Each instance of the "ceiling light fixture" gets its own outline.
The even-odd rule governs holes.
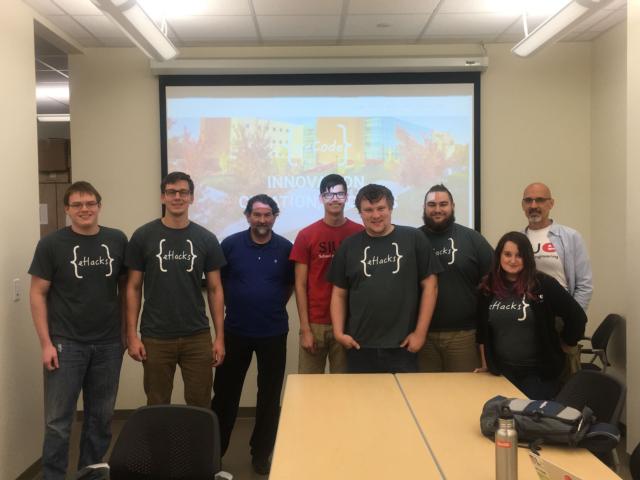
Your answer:
[[[38,114],[37,117],[38,121],[43,122],[70,122],[70,114]]]
[[[583,20],[588,16],[594,13],[611,0],[572,0],[551,16],[531,32],[524,37],[517,45],[512,48],[512,53],[521,57],[526,57],[534,53],[543,46],[554,42],[558,40],[568,33],[579,21]]]
[[[151,18],[140,6],[135,0],[90,0],[122,30],[128,38],[150,58],[159,61],[164,61],[174,58],[178,53],[177,49]]]

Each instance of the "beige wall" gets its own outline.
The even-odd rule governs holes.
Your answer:
[[[629,0],[628,5],[627,32],[627,152],[626,179],[627,184],[626,215],[626,281],[623,289],[627,299],[627,374],[628,394],[627,398],[628,450],[632,449],[640,440],[640,368],[640,296],[637,289],[640,284],[640,257],[638,253],[640,234],[640,190],[637,184],[640,175],[640,0]]]
[[[617,85],[622,85],[620,50],[622,26],[615,29],[592,44],[558,44],[525,61],[512,56],[507,45],[488,45],[490,65],[482,80],[482,207],[483,231],[493,244],[503,232],[525,225],[518,201],[524,184],[538,179],[550,183],[557,201],[553,217],[580,230],[591,247],[597,277],[592,312],[596,321],[624,291],[628,318],[628,345],[638,346],[640,329],[632,320],[640,316],[640,298],[635,291],[640,263],[636,254],[640,225],[637,215],[640,193],[632,182],[640,176],[640,166],[630,160],[640,156],[640,2],[629,1],[627,99],[627,161],[621,168],[620,130],[624,128],[617,106],[624,101]],[[158,91],[156,79],[150,74],[147,60],[135,49],[95,49],[71,58],[72,140],[74,179],[85,178],[95,183],[105,198],[102,223],[120,227],[128,234],[141,224],[159,215],[158,184],[160,179]],[[20,198],[20,208],[8,201],[1,207],[4,223],[16,227],[3,232],[4,255],[0,258],[0,279],[8,289],[11,279],[20,277],[26,294],[28,278],[25,272],[38,237],[36,143],[32,25],[30,11],[18,0],[7,0],[12,3],[0,20],[3,56],[11,66],[12,75],[0,79],[3,105],[13,115],[0,118],[4,170],[11,179],[7,198]],[[5,366],[0,375],[0,478],[12,478],[38,458],[42,431],[39,349],[32,330],[26,298],[14,304],[5,296],[0,299],[0,359]],[[143,403],[140,366],[127,358],[124,365],[118,408],[133,408]],[[608,239],[599,225],[603,219],[622,224],[615,232],[625,237],[627,253],[624,267],[602,252]],[[629,405],[640,405],[640,349],[628,348]],[[623,189],[615,186],[627,175],[627,229],[611,207],[598,202],[602,195],[624,199]],[[628,424],[632,446],[640,439],[640,411],[630,408]],[[296,367],[297,320],[292,318],[289,345],[289,371]],[[252,405],[256,372],[251,372],[242,405]],[[621,271],[626,271],[626,289],[619,288]]]
[[[625,247],[626,224],[620,218],[625,209],[627,191],[625,178],[626,172],[626,23],[622,22],[593,42],[591,72],[592,117],[591,134],[591,163],[592,169],[590,206],[592,230],[592,263],[594,278],[594,293],[589,311],[591,320],[588,331],[591,332],[608,313],[626,314],[625,293],[619,286],[620,277],[619,272],[624,271],[626,260],[620,253]],[[612,365],[610,372],[625,382],[626,370],[625,343],[625,329],[621,328],[612,336],[609,353]]]
[[[483,230],[493,244],[506,230],[523,228],[525,222],[519,203],[523,187],[532,180],[546,181],[555,189],[557,201],[556,218],[579,229],[589,243],[589,209],[583,206],[589,203],[590,169],[590,44],[559,44],[527,60],[516,59],[505,44],[488,46],[490,66],[482,79],[482,208]],[[130,235],[137,226],[159,215],[157,187],[160,177],[157,81],[150,74],[147,61],[138,51],[131,49],[92,49],[81,55],[70,57],[72,109],[71,135],[74,179],[85,178],[95,182],[105,198],[102,220],[104,224],[118,226]],[[144,402],[140,365],[126,359],[117,408],[134,408]],[[297,317],[290,303],[291,329],[289,344],[288,372],[297,369]],[[253,405],[255,400],[255,369],[251,369],[241,405]],[[181,383],[177,380],[174,398],[181,401]],[[286,55],[287,49],[275,50]],[[332,50],[327,48],[324,54],[330,55]]]
[[[590,45],[586,43],[561,43],[545,49],[530,58],[522,59],[510,53],[511,44],[488,45],[489,68],[482,78],[481,164],[482,204],[482,231],[493,246],[506,231],[523,229],[527,224],[520,202],[524,188],[529,182],[540,181],[549,184],[556,201],[552,216],[558,223],[567,224],[580,231],[589,245],[590,238],[589,203],[590,175]]]
[[[121,228],[129,237],[138,226],[160,215],[159,193],[160,165],[159,105],[157,79],[151,75],[147,59],[136,49],[88,49],[84,55],[69,55],[71,104],[72,173],[74,181],[87,180],[94,184],[104,198],[100,221],[103,225]],[[136,408],[146,403],[142,387],[141,364],[135,362],[127,355],[123,364],[117,408],[122,409]]]
[[[32,15],[29,9],[20,0],[6,0],[0,16],[0,55],[6,67],[5,74],[0,76],[0,101],[3,113],[0,117],[0,144],[2,151],[0,158],[3,175],[4,201],[0,203],[0,215],[3,225],[1,236],[0,271],[0,415],[0,479],[14,478],[32,464],[40,455],[42,432],[42,381],[39,346],[30,319],[28,298],[29,278],[27,271],[36,241],[39,237],[37,157],[36,146],[35,75]],[[22,299],[15,303],[10,299],[11,284],[13,278],[21,279]]]

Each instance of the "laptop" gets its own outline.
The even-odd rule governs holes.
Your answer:
[[[529,456],[540,480],[583,480],[577,476],[565,470],[557,465],[537,454],[530,451]]]

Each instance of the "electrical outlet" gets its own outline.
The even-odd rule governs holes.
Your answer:
[[[16,278],[12,280],[13,287],[12,294],[12,299],[15,303],[16,302],[20,301],[21,297],[21,283],[19,278]]]

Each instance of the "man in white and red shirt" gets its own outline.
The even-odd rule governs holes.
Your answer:
[[[587,250],[580,233],[569,227],[555,223],[549,216],[554,203],[549,187],[542,183],[532,183],[525,188],[522,201],[522,208],[528,220],[528,226],[524,229],[533,247],[537,269],[555,278],[572,296],[586,312],[592,293],[592,272]],[[567,356],[567,364],[561,377],[566,379],[573,373],[580,369],[580,356],[579,347],[562,346]]]
[[[564,286],[573,297],[582,307],[586,312],[592,293],[592,273],[587,249],[579,232],[569,227],[555,223],[549,216],[554,203],[549,187],[541,183],[532,183],[525,188],[522,201],[522,208],[528,220],[528,224],[525,231],[531,242],[534,252],[537,269],[555,278],[560,284]]]
[[[299,373],[324,373],[328,357],[330,373],[342,373],[346,371],[346,356],[344,348],[334,339],[329,309],[330,305],[332,286],[325,278],[334,255],[343,240],[352,235],[363,230],[363,226],[348,219],[344,214],[345,204],[348,198],[346,182],[342,176],[335,174],[329,174],[322,179],[320,185],[320,200],[324,207],[324,217],[301,230],[296,237],[289,259],[295,262],[295,292],[300,324]]]

